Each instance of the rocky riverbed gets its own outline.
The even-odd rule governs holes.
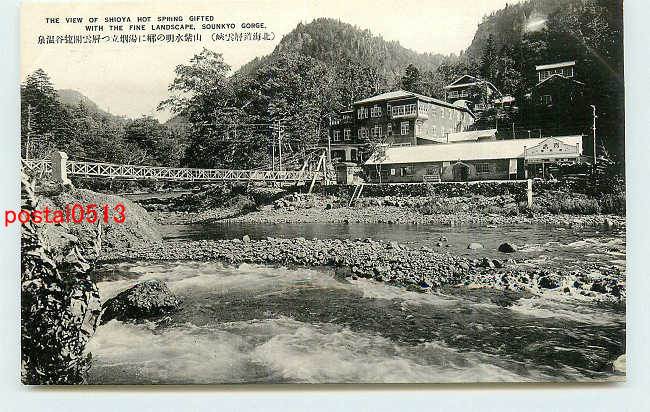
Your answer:
[[[376,282],[383,282],[422,292],[429,292],[446,285],[473,288],[487,287],[504,290],[536,294],[555,294],[578,299],[625,302],[625,275],[617,268],[594,271],[581,270],[571,271],[532,270],[521,267],[504,252],[503,259],[484,258],[472,259],[435,251],[428,248],[411,248],[395,242],[376,241],[370,238],[353,240],[292,238],[288,239],[268,238],[255,241],[244,235],[243,239],[187,241],[166,241],[144,247],[110,253],[103,258],[110,261],[139,260],[168,260],[221,261],[235,265],[246,263],[307,267],[332,267],[337,269],[340,276],[371,279]]]
[[[236,202],[232,201],[220,207],[214,205],[196,210],[178,210],[159,203],[151,203],[146,206],[159,222],[165,224],[180,224],[209,222],[284,223],[375,223],[440,225],[543,224],[568,227],[593,226],[625,227],[625,216],[594,213],[573,214],[563,213],[551,213],[545,207],[523,212],[524,207],[515,201],[512,196],[434,198],[423,196],[405,197],[389,196],[358,199],[351,207],[346,199],[337,196],[294,194],[287,195],[268,204],[255,204],[251,199],[247,202],[245,196],[239,195]]]
[[[307,208],[297,208],[277,209],[266,207],[261,210],[235,216],[230,215],[219,209],[214,209],[200,213],[186,212],[151,212],[158,222],[166,224],[181,224],[219,221],[228,222],[261,223],[372,223],[437,225],[458,225],[541,224],[569,227],[594,226],[625,227],[625,217],[610,215],[562,215],[544,214],[509,216],[463,212],[444,215],[425,215],[414,210],[396,206],[371,206],[369,207],[342,207],[329,209]]]

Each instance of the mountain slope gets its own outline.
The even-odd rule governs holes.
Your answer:
[[[472,42],[466,50],[466,55],[475,58],[479,58],[490,36],[492,36],[496,50],[500,50],[504,46],[511,46],[517,44],[528,30],[536,30],[542,28],[547,17],[558,10],[567,6],[571,3],[579,2],[582,0],[528,0],[514,5],[508,5],[504,8],[496,11],[489,15],[484,17],[482,22],[478,26]]]
[[[85,107],[92,111],[96,112],[100,112],[107,113],[99,108],[97,104],[89,98],[80,92],[72,89],[60,89],[56,91],[59,102],[67,106],[73,107],[77,107],[81,103],[83,103]]]
[[[404,47],[395,41],[386,41],[380,36],[373,35],[369,30],[363,30],[355,26],[337,20],[326,18],[319,18],[307,24],[300,23],[294,30],[284,36],[271,55],[255,59],[240,68],[237,74],[242,75],[253,73],[276,55],[287,52],[299,53],[313,58],[335,67],[348,60],[374,67],[390,81],[400,77],[409,64],[413,64],[422,70],[435,70],[446,57],[440,54],[418,53]]]

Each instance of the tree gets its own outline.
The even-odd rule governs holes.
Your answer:
[[[48,75],[42,69],[38,69],[29,75],[21,86],[21,135],[22,155],[27,156],[29,150],[29,157],[43,157],[50,150],[61,143],[68,141],[70,130],[67,123],[68,117],[64,109],[57,99],[57,93]]]
[[[387,83],[385,78],[375,66],[360,63],[348,58],[343,58],[339,63],[335,73],[333,86],[335,90],[335,110],[345,109],[351,107],[354,101],[360,100],[379,93],[387,89]]]
[[[421,77],[419,69],[412,64],[409,64],[405,70],[405,74],[401,79],[401,87],[405,90],[413,92],[418,93],[420,92],[421,82]]]
[[[482,51],[479,68],[481,77],[487,80],[493,80],[496,76],[497,66],[496,68],[497,54],[494,37],[491,33],[488,37],[484,47]]]
[[[159,110],[169,109],[174,113],[187,119],[190,125],[188,146],[182,162],[187,165],[206,167],[228,167],[241,162],[240,166],[250,166],[250,160],[255,158],[255,153],[243,147],[243,143],[257,142],[247,125],[252,119],[241,108],[245,103],[241,102],[237,83],[227,78],[231,67],[224,62],[222,55],[204,48],[200,53],[191,58],[189,64],[178,65],[175,70],[176,76],[168,89],[172,96],[160,103]]]
[[[150,116],[144,116],[138,119],[129,121],[126,125],[125,130],[125,138],[126,142],[136,145],[143,150],[148,164],[166,166],[174,166],[178,165],[183,149],[180,145],[176,136],[174,136],[171,130],[163,125],[156,119]]]

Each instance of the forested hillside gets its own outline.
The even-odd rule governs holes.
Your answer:
[[[175,78],[169,87],[169,98],[160,103],[159,109],[171,111],[174,117],[164,126],[149,116],[134,120],[118,118],[101,111],[85,99],[72,92],[57,94],[43,71],[33,73],[22,86],[23,144],[30,133],[32,145],[38,138],[46,142],[42,147],[59,147],[89,158],[126,163],[249,168],[270,167],[272,147],[279,148],[279,138],[289,166],[294,159],[297,165],[309,148],[315,146],[327,133],[327,119],[333,113],[349,108],[354,101],[379,93],[400,88],[444,99],[444,86],[464,74],[472,74],[493,82],[503,93],[515,96],[519,110],[502,113],[487,112],[478,124],[499,124],[526,130],[538,128],[530,114],[534,108],[527,96],[536,83],[535,65],[576,59],[577,79],[583,81],[588,102],[597,108],[598,144],[622,161],[624,150],[623,27],[621,2],[606,0],[527,0],[485,16],[467,50],[459,56],[420,54],[361,29],[337,20],[323,18],[299,25],[282,39],[271,55],[256,58],[233,73],[221,54],[206,49],[175,69]],[[586,134],[591,133],[590,112],[576,118],[576,127]]]
[[[473,41],[464,54],[463,59],[469,70],[495,83],[503,92],[516,97],[521,110],[512,121],[523,128],[540,127],[530,123],[530,109],[526,96],[537,82],[535,66],[571,60],[576,60],[576,79],[585,83],[585,93],[589,102],[596,106],[598,115],[598,144],[603,146],[608,152],[622,160],[624,155],[624,98],[623,15],[622,2],[609,0],[528,0],[515,5],[508,6],[485,17],[478,27]],[[582,133],[590,134],[590,123],[583,123]]]
[[[286,53],[297,53],[314,59],[336,68],[340,68],[351,63],[376,68],[378,74],[386,80],[387,84],[394,85],[398,83],[406,67],[411,64],[418,66],[421,70],[436,70],[446,57],[440,54],[418,53],[404,47],[398,42],[385,40],[380,36],[341,21],[327,18],[319,18],[307,24],[300,23],[294,30],[284,36],[271,55],[255,59],[242,67],[239,71],[240,74],[251,74],[277,56]]]
[[[46,158],[53,149],[67,151],[72,159],[114,162],[126,164],[177,165],[184,149],[184,141],[182,136],[161,124],[154,118],[145,116],[137,119],[129,119],[112,115],[102,110],[93,102],[81,93],[74,90],[56,90],[45,71],[38,69],[27,77],[21,88],[21,141],[22,157],[37,158]]]

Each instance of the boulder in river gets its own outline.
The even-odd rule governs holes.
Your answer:
[[[538,285],[540,288],[549,289],[555,289],[560,287],[560,280],[558,277],[554,276],[546,275],[548,276],[543,276],[538,279]]]
[[[467,246],[467,249],[475,250],[479,249],[483,249],[483,245],[481,243],[473,242]]]
[[[122,320],[133,319],[143,319],[161,316],[178,310],[181,302],[169,289],[165,283],[156,279],[152,279],[138,284],[120,293],[116,296],[106,301],[102,306],[103,311],[101,319],[102,324],[114,319]]]
[[[504,243],[503,243],[499,246],[498,251],[504,253],[512,253],[517,251],[517,246],[513,244],[506,242]]]

